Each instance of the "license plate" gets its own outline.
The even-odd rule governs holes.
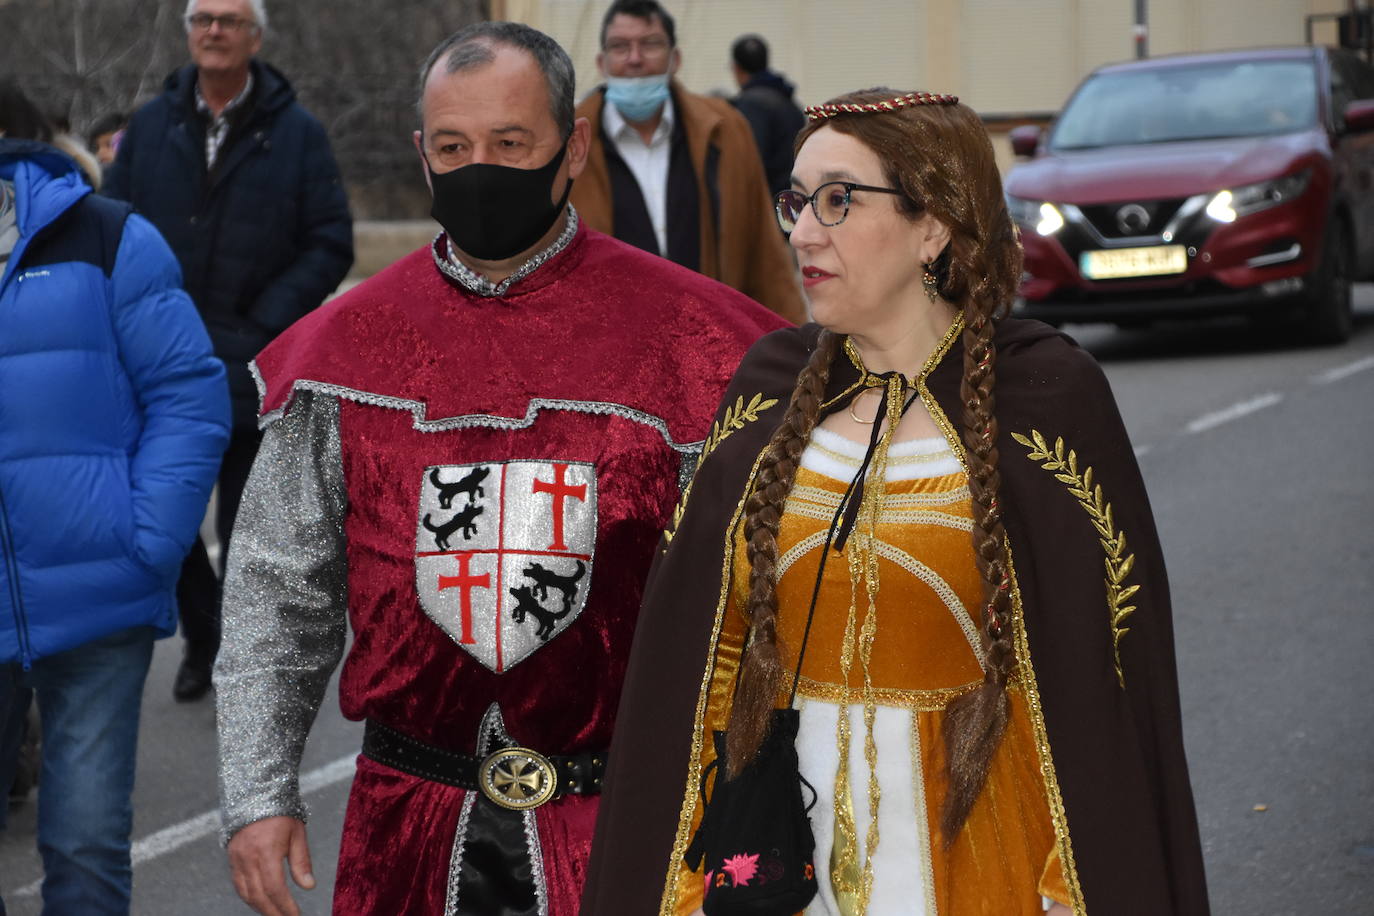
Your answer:
[[[1178,245],[1133,248],[1087,251],[1080,254],[1080,270],[1083,276],[1089,279],[1104,279],[1153,276],[1183,273],[1187,268],[1186,246]]]

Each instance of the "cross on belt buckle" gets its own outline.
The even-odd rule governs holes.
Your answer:
[[[508,747],[496,751],[485,758],[479,766],[478,786],[483,795],[498,806],[511,810],[523,811],[537,808],[551,799],[557,787],[557,774],[551,762],[539,753],[524,747]]]

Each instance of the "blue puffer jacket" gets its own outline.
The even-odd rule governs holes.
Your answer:
[[[30,662],[134,625],[152,625],[166,636],[175,630],[174,588],[181,562],[198,529],[228,436],[229,409],[224,370],[181,283],[176,259],[155,229],[126,205],[91,195],[74,162],[50,146],[30,141],[0,139],[0,177],[15,183],[20,238],[0,279],[0,662]]]
[[[324,128],[298,102],[286,77],[266,63],[251,61],[254,88],[245,108],[240,110],[211,173],[207,173],[205,153],[206,120],[195,109],[196,68],[189,65],[168,76],[162,93],[134,114],[101,190],[105,195],[129,202],[163,234],[179,259],[186,288],[203,317],[217,354],[226,364],[237,424],[255,429],[258,399],[247,363],[276,336],[321,303],[343,280],[353,261],[352,225],[345,190]]]

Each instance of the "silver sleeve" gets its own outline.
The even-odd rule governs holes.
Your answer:
[[[306,813],[299,789],[299,767],[306,739],[345,647],[347,597],[344,519],[346,504],[338,426],[339,406],[336,398],[301,391],[287,413],[267,428],[245,488],[232,537],[224,581],[222,641],[214,672],[217,702],[222,841],[247,824],[271,816],[286,815],[305,820]]]

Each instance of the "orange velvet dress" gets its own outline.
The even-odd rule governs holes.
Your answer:
[[[942,438],[893,444],[889,454],[884,497],[871,537],[857,525],[843,553],[828,558],[797,692],[801,723],[797,741],[802,773],[820,797],[811,812],[820,892],[806,913],[849,916],[861,912],[866,864],[872,875],[866,913],[1007,916],[1043,913],[1044,897],[1068,901],[1025,695],[1012,687],[1010,722],[982,793],[955,844],[945,849],[937,826],[945,789],[942,725],[948,701],[981,682],[984,651],[971,613],[980,607],[982,588],[971,545],[972,514],[965,472]],[[826,533],[844,490],[860,464],[864,447],[819,428],[806,451],[782,520],[778,540],[780,635],[788,671],[794,670]],[[747,576],[747,564],[738,564],[736,594]],[[866,617],[870,616],[868,650],[864,650]],[[869,563],[866,580],[856,562]],[[865,694],[872,722],[865,723]]]

